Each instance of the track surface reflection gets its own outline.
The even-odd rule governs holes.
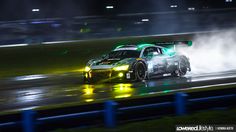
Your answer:
[[[92,102],[102,100],[114,99],[119,98],[125,98],[158,94],[162,93],[168,93],[182,89],[187,89],[192,87],[208,85],[216,84],[229,83],[236,82],[236,71],[228,71],[224,72],[205,74],[189,74],[184,77],[175,77],[157,78],[150,80],[142,82],[128,83],[115,83],[93,84],[84,84],[78,80],[82,77],[68,74],[59,77],[49,76],[43,78],[39,78],[35,80],[18,80],[12,79],[4,80],[0,80],[0,86],[1,90],[0,95],[0,107],[2,111],[11,110],[19,110],[33,108],[41,106],[56,104],[76,102]]]

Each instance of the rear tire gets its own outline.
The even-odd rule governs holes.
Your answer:
[[[184,76],[187,72],[188,71],[187,64],[185,60],[181,59],[179,63],[179,68],[180,76]]]
[[[187,60],[185,60],[182,58],[181,58],[178,63],[178,65],[176,69],[172,74],[172,76],[178,77],[183,76],[187,73],[188,70],[187,65],[188,65],[186,61]]]
[[[135,66],[135,75],[136,81],[142,81],[146,79],[146,76],[147,74],[145,65],[141,62],[137,62]]]

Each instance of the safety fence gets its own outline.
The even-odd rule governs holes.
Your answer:
[[[96,110],[76,113],[65,114],[43,117],[37,117],[37,111],[33,110],[28,110],[22,111],[21,116],[21,120],[9,122],[0,123],[0,130],[3,128],[10,128],[18,125],[25,132],[32,132],[36,131],[38,125],[43,123],[44,124],[49,124],[52,122],[60,120],[64,122],[64,123],[68,123],[68,121],[72,119],[83,118],[91,117],[101,115],[99,116],[103,117],[104,125],[109,128],[113,128],[117,126],[118,122],[117,116],[121,113],[124,112],[131,111],[142,111],[144,112],[149,109],[160,108],[173,107],[174,111],[173,115],[175,115],[179,116],[187,114],[187,109],[190,103],[192,105],[197,105],[203,103],[207,104],[209,106],[206,108],[211,108],[213,105],[213,103],[208,103],[214,101],[218,102],[227,101],[231,100],[233,103],[236,98],[236,94],[235,93],[231,93],[222,95],[218,95],[205,97],[193,98],[188,98],[188,94],[182,92],[178,92],[177,94],[176,92],[172,101],[168,101],[148,104],[139,105],[135,105],[126,107],[119,107],[119,103],[111,100],[104,102],[103,107],[103,109]]]

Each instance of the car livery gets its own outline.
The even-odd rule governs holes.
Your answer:
[[[84,70],[83,74],[85,82],[104,81],[140,81],[151,78],[157,76],[163,76],[168,75],[177,76],[181,76],[185,75],[187,71],[191,71],[189,59],[184,55],[178,53],[174,50],[175,44],[170,43],[170,46],[161,46],[159,42],[159,44],[149,44],[127,45],[122,45],[115,48],[114,50],[98,59],[93,59],[89,60]]]

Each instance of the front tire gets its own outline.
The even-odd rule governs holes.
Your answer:
[[[135,75],[136,81],[142,81],[146,79],[146,76],[147,74],[145,65],[141,62],[137,62],[135,66]]]
[[[83,83],[85,84],[89,84],[90,82],[91,81],[84,76],[83,79]]]

